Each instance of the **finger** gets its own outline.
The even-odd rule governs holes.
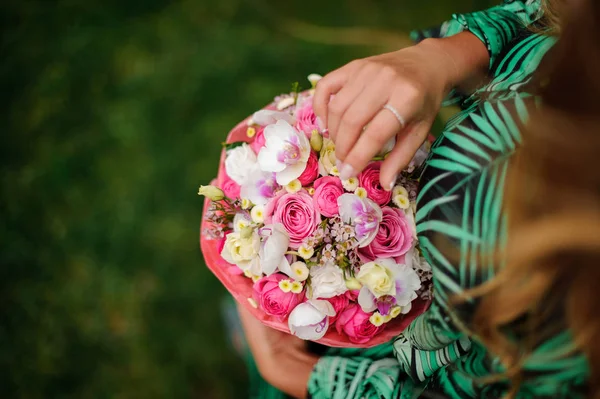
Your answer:
[[[313,109],[317,117],[319,117],[325,126],[327,126],[327,109],[331,96],[339,92],[339,91],[346,83],[348,79],[352,76],[352,72],[357,68],[359,63],[356,60],[340,68],[331,72],[324,77],[317,83],[314,96],[313,97]]]
[[[373,70],[370,66],[365,66],[355,73],[353,77],[349,79],[345,86],[338,92],[328,105],[327,126],[329,133],[329,137],[335,142],[340,121],[342,117],[348,108],[363,91],[368,81],[373,81],[371,74]]]
[[[335,142],[336,148],[335,153],[338,160],[343,162],[351,149],[359,138],[365,126],[374,119],[388,101],[389,81],[385,79],[376,79],[373,83],[368,85],[356,100],[351,104],[342,117],[338,130]]]
[[[396,87],[393,94],[388,102],[397,111],[399,118],[393,112],[388,109],[382,109],[369,124],[364,132],[359,138],[349,152],[340,168],[340,178],[346,179],[361,172],[372,158],[380,152],[392,137],[411,125],[415,120],[422,105],[422,94],[411,84],[407,82]]]
[[[386,143],[400,131],[401,127],[395,116],[391,113],[385,110],[381,110],[369,124],[367,128],[352,147],[340,168],[340,179],[345,180],[356,175],[362,171],[373,158],[373,157],[379,153]]]
[[[422,121],[412,125],[400,133],[397,138],[397,141],[393,149],[388,155],[381,166],[380,175],[380,180],[381,186],[385,189],[391,190],[395,185],[397,178],[401,171],[405,169],[412,159],[417,151],[426,139],[432,126],[431,122]]]

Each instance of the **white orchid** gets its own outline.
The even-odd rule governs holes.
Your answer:
[[[250,200],[253,204],[262,206],[266,205],[269,199],[274,197],[275,193],[279,186],[276,181],[275,173],[271,172],[263,172],[260,168],[258,164],[255,164],[248,172],[248,177],[245,183],[241,187],[240,193],[241,197]]]
[[[287,122],[280,119],[277,123],[267,126],[264,131],[265,145],[260,151],[258,157],[258,162],[262,171],[275,173],[277,183],[283,186],[287,185],[300,177],[306,168],[311,151],[310,143],[304,132],[299,132]]]
[[[343,194],[338,198],[339,212],[343,222],[354,226],[356,238],[358,241],[358,247],[364,247],[370,244],[377,234],[383,215],[381,208],[374,202],[367,198],[363,198],[354,194]]]
[[[295,118],[287,112],[270,110],[261,110],[253,114],[252,119],[253,123],[262,126],[266,126],[277,123],[280,119],[284,121],[291,125],[295,124]]]
[[[332,305],[328,301],[322,300],[310,300],[296,306],[290,314],[288,321],[288,325],[292,334],[302,339],[315,341],[322,338],[326,333],[329,327],[329,317],[334,317],[336,313]]]
[[[262,272],[268,276],[274,273],[278,270],[283,272],[289,276],[292,276],[292,271],[289,263],[285,255],[289,246],[289,235],[282,224],[267,225],[261,228],[259,233],[262,238],[259,254]]]

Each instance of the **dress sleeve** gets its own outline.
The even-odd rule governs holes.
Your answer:
[[[504,0],[501,5],[482,11],[464,14],[454,14],[451,19],[434,28],[419,30],[411,32],[411,39],[417,43],[427,38],[438,38],[449,37],[465,31],[471,32],[485,44],[488,50],[490,58],[489,70],[511,42],[523,29],[539,20],[542,14],[541,0]],[[443,106],[459,104],[465,99],[465,94],[454,88],[443,102]]]
[[[434,300],[431,307],[423,314],[416,318],[400,337],[393,342],[371,349],[340,349],[330,350],[327,355],[321,358],[312,372],[308,386],[308,390],[311,399],[347,398],[351,399],[370,398],[386,399],[391,398],[412,398],[415,393],[423,389],[428,378],[440,369],[456,361],[470,350],[470,341],[456,329],[439,306],[438,301]]]
[[[308,394],[310,399],[326,399],[337,398],[352,399],[373,398],[382,399],[411,398],[411,396],[402,396],[415,389],[409,378],[401,378],[401,368],[394,354],[392,342],[372,349],[338,349],[330,350],[327,355],[322,357],[314,368],[308,383]]]
[[[429,37],[448,37],[465,31],[469,31],[479,38],[487,47],[490,57],[490,66],[494,64],[497,58],[505,48],[523,29],[537,21],[542,15],[541,0],[504,0],[503,4],[483,11],[464,14],[455,14],[450,21],[443,23],[440,27],[428,30],[411,32],[411,38],[417,42]]]

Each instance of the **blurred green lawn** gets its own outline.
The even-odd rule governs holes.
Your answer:
[[[0,398],[243,398],[246,386],[244,365],[229,346],[219,307],[226,292],[204,266],[197,242],[202,201],[196,194],[198,184],[208,183],[215,174],[222,139],[233,125],[312,72],[324,73],[353,59],[403,46],[410,28],[431,26],[455,13],[488,6],[491,0],[345,0],[286,2],[239,0],[147,0],[143,2],[109,0],[9,1],[0,4],[1,15],[2,161],[0,304]],[[317,27],[364,28],[387,31],[326,30]]]

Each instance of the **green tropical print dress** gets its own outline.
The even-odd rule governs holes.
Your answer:
[[[501,248],[505,241],[506,216],[502,212],[503,188],[509,159],[521,141],[520,131],[536,101],[530,90],[533,75],[543,57],[557,40],[549,35],[535,33],[527,27],[540,17],[540,0],[506,1],[501,5],[485,11],[464,15],[454,15],[452,20],[433,30],[415,33],[415,41],[431,36],[444,37],[468,30],[485,42],[490,54],[490,82],[468,98],[453,92],[447,102],[460,104],[462,110],[446,126],[443,133],[434,144],[421,178],[416,219],[419,239],[425,256],[433,268],[434,300],[430,309],[414,321],[402,335],[392,342],[372,349],[328,349],[315,367],[308,384],[309,397],[313,399],[404,398],[428,397],[435,398],[500,398],[507,392],[508,384],[504,381],[483,383],[481,378],[504,371],[498,361],[474,338],[466,334],[476,302],[469,302],[458,307],[449,305],[450,298],[494,277],[494,266],[481,261],[480,253]],[[526,379],[521,386],[519,398],[584,398],[589,366],[584,356],[574,351],[569,332],[565,329],[537,347],[523,367]],[[432,238],[437,235],[447,237],[460,251],[458,261],[447,259]],[[257,396],[263,398],[284,396],[273,390],[261,389]]]

